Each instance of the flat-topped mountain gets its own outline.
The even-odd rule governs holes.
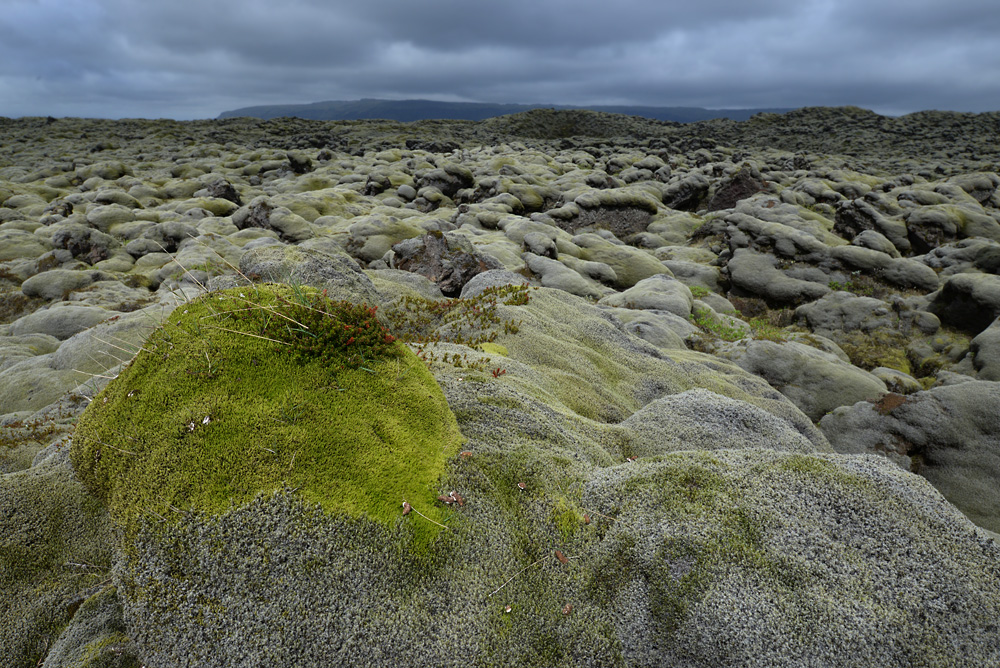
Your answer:
[[[685,123],[718,118],[745,120],[758,113],[784,113],[792,110],[787,108],[749,109],[707,109],[699,107],[665,107],[622,105],[591,105],[579,106],[540,104],[505,104],[450,102],[420,99],[404,100],[363,99],[350,101],[324,101],[315,103],[253,106],[222,112],[218,118],[251,117],[266,119],[285,117],[295,117],[313,120],[355,120],[382,119],[406,122],[431,119],[470,120],[475,121],[537,109],[583,109],[650,118],[657,120]]]

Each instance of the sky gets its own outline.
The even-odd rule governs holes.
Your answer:
[[[373,98],[568,105],[615,104],[749,108],[856,105],[890,116],[928,109],[980,112],[1000,109],[1000,12],[987,0],[355,0],[0,0],[0,116],[68,116],[114,118],[213,118],[224,111],[248,106]]]

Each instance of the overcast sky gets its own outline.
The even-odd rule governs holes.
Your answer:
[[[988,0],[435,0],[0,0],[0,116],[45,116],[211,118],[226,110],[252,105],[377,98],[556,104],[627,104],[737,108],[855,105],[894,115],[925,109],[972,111],[1000,110],[1000,11]]]

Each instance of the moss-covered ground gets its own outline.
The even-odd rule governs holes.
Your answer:
[[[404,500],[429,519],[440,520],[440,511],[434,507],[437,483],[447,458],[456,451],[461,437],[445,399],[423,363],[381,330],[371,310],[331,302],[308,288],[262,285],[210,294],[177,309],[165,325],[151,336],[141,353],[90,405],[78,424],[72,451],[73,463],[81,478],[108,506],[113,517],[131,532],[141,521],[168,522],[192,512],[218,513],[279,489],[295,489],[308,503],[317,503],[325,509],[390,525],[401,516]],[[441,528],[416,516],[412,524],[421,541],[429,540]]]
[[[87,494],[64,460],[57,464],[45,464],[2,476],[0,487],[0,517],[4,517],[4,529],[0,536],[0,666],[38,666],[85,598],[109,579],[111,555],[111,532],[106,512],[97,500]]]

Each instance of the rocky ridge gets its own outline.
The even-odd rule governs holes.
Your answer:
[[[845,107],[682,125],[591,112],[539,110],[478,122],[332,122],[236,119],[203,122],[0,119],[0,503],[0,608],[0,636],[8,665],[223,665],[359,663],[469,665],[843,665],[995,665],[999,659],[1000,410],[1000,114],[921,113],[893,119]],[[466,440],[434,491],[454,522],[428,553],[408,557],[414,513],[389,526],[318,510],[279,482],[258,488],[254,502],[222,512],[200,512],[181,494],[145,509],[148,525],[131,534],[80,458],[96,441],[72,444],[76,424],[110,379],[144,359],[143,342],[184,315],[177,306],[249,280],[320,287],[338,298],[377,306],[389,326],[433,332],[435,343],[409,343],[426,361]],[[502,324],[490,341],[474,338],[485,326],[440,315],[480,307],[491,286],[533,287],[524,298],[488,306]],[[101,458],[121,456],[138,433],[103,446]],[[404,304],[418,304],[419,325],[400,316]],[[338,639],[319,653],[317,638]]]

